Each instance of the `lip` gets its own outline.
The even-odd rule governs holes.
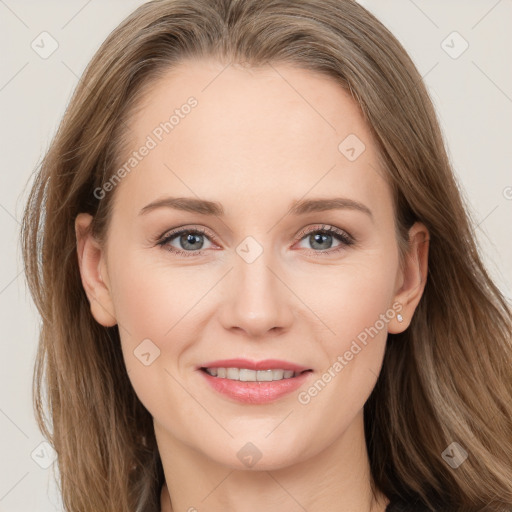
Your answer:
[[[239,403],[252,404],[266,404],[277,400],[295,391],[306,382],[309,378],[312,372],[307,371],[295,377],[277,381],[255,382],[239,381],[216,377],[210,375],[205,371],[200,370],[199,373],[205,378],[207,383],[216,391]],[[283,368],[281,365],[280,369],[294,369],[292,368]],[[238,367],[235,365],[229,367]]]
[[[254,370],[279,369],[290,370],[296,372],[302,372],[309,369],[309,368],[292,363],[287,361],[274,359],[270,359],[258,361],[253,361],[241,358],[236,359],[220,360],[205,363],[197,367],[197,369],[206,368],[240,368]]]

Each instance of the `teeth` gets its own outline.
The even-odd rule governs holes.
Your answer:
[[[239,374],[240,372],[238,368],[227,368],[227,373],[226,378],[227,378],[231,380],[240,380],[240,376]]]
[[[226,378],[232,380],[236,380],[244,382],[264,382],[277,381],[292,378],[300,375],[300,372],[296,372],[289,370],[276,369],[260,370],[256,370],[233,368],[207,368],[206,371],[209,375],[220,378]]]
[[[238,370],[239,375],[239,379],[237,380],[244,381],[256,381],[257,379],[257,372],[253,370],[243,369]],[[228,370],[228,377],[233,378],[231,379],[236,380],[235,377],[231,377]]]
[[[256,380],[261,382],[266,381],[270,381],[274,380],[274,376],[273,374],[274,370],[260,370],[256,372]],[[276,370],[276,373],[279,373],[279,370]],[[277,380],[278,375],[277,374],[275,380]]]

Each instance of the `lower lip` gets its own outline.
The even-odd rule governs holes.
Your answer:
[[[296,377],[276,381],[256,382],[249,382],[232,380],[225,378],[213,377],[203,370],[199,370],[213,389],[239,402],[251,404],[262,404],[274,401],[298,389],[309,377],[312,372],[308,371],[303,373]]]

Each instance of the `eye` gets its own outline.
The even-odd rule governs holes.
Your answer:
[[[322,225],[320,226],[314,226],[301,231],[298,237],[300,242],[305,241],[310,243],[313,249],[321,249],[319,250],[314,250],[313,254],[320,256],[327,254],[336,253],[355,243],[355,241],[353,237],[347,233],[335,227],[331,226]],[[331,247],[334,239],[340,243],[332,249]]]
[[[181,256],[196,256],[203,255],[206,249],[211,248],[212,244],[210,238],[215,241],[215,237],[203,229],[194,227],[177,229],[166,233],[158,240],[157,245],[161,246],[166,250]],[[312,248],[311,250],[314,255],[321,256],[336,253],[354,244],[356,239],[344,231],[332,226],[321,225],[317,225],[305,229],[300,232],[297,238],[299,242],[305,241],[310,243]],[[338,245],[332,248],[333,241],[339,241]],[[210,245],[204,246],[205,239],[209,241]]]
[[[203,254],[204,244],[204,239],[209,239],[206,235],[206,231],[199,228],[189,229],[181,229],[166,233],[166,234],[157,244],[165,249],[182,256],[195,256]],[[174,242],[178,244],[178,248],[170,242]]]

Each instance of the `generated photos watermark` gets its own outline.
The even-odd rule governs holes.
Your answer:
[[[305,405],[309,404],[313,398],[317,396],[349,363],[367,344],[369,340],[378,335],[392,319],[394,319],[403,308],[402,304],[395,302],[390,309],[379,315],[379,319],[371,326],[364,329],[352,342],[350,348],[341,355],[338,355],[336,361],[306,390],[300,392],[297,397],[300,404]]]
[[[157,147],[160,142],[189,114],[198,104],[197,99],[192,96],[187,99],[186,103],[175,109],[173,113],[168,119],[158,124],[146,138],[145,142],[137,151],[133,151],[131,155],[125,162],[113,175],[109,180],[100,187],[97,187],[92,194],[99,200],[103,199],[107,193],[113,190],[125,176],[131,172],[145,157],[149,155],[151,151]]]

